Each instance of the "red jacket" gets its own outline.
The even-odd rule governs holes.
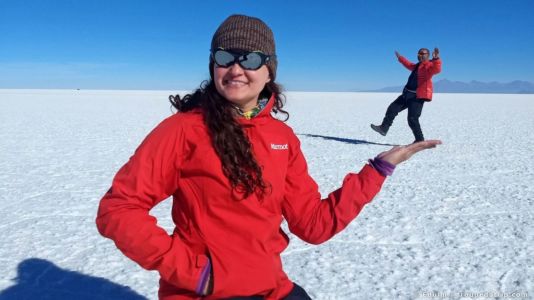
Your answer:
[[[341,187],[322,201],[317,185],[309,175],[306,162],[297,137],[286,124],[272,117],[270,113],[274,101],[272,97],[265,109],[250,121],[243,118],[239,120],[251,142],[258,162],[263,168],[264,179],[272,185],[272,193],[260,201],[253,195],[243,201],[232,198],[229,180],[223,174],[220,161],[212,145],[200,111],[178,113],[164,120],[148,135],[129,160],[117,173],[110,189],[101,200],[96,221],[99,232],[112,240],[124,254],[146,269],[158,271],[161,277],[159,295],[161,299],[200,299],[195,292],[203,268],[211,261],[214,282],[213,294],[204,299],[215,299],[234,296],[265,295],[266,299],[280,299],[289,293],[293,285],[283,270],[280,255],[288,245],[289,239],[280,227],[283,217],[288,223],[290,231],[308,243],[318,244],[324,242],[345,228],[380,190],[384,177],[367,164],[358,174],[347,174]],[[172,194],[173,200],[172,217],[176,226],[172,235],[157,225],[156,219],[149,215],[149,210]]]
[[[432,76],[440,72],[441,72],[441,59],[435,59],[419,63],[419,68],[417,72],[417,84],[416,97],[418,98],[432,100],[433,88],[432,80]],[[415,69],[416,64],[411,62],[403,56],[399,56],[398,61],[411,71]]]

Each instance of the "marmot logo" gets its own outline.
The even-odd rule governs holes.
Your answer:
[[[271,148],[274,150],[288,150],[288,144],[271,144]]]

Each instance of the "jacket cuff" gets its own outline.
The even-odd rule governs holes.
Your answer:
[[[378,186],[381,187],[386,178],[387,177],[381,174],[369,164],[366,164],[359,173],[362,178],[365,178],[366,181],[370,181],[374,183]]]
[[[392,164],[382,159],[377,156],[373,159],[371,159],[368,161],[370,165],[382,175],[385,176],[391,176],[393,173],[395,169],[395,165]]]

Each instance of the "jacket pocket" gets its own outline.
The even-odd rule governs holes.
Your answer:
[[[213,292],[211,296],[219,298],[223,298],[252,295],[263,295],[268,293],[277,287],[277,276],[278,274],[276,265],[271,257],[264,256],[258,257],[253,257],[249,255],[234,256],[234,259],[227,257],[223,260],[212,254],[212,260],[211,258],[213,281]]]
[[[156,269],[159,273],[162,279],[172,285],[178,288],[188,290],[193,292],[197,289],[200,278],[205,267],[209,262],[208,256],[196,253],[181,240],[176,234],[172,236],[173,241],[170,249],[159,261],[157,265],[149,269]]]

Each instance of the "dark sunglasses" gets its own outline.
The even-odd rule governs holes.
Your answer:
[[[429,55],[429,53],[427,52],[422,52],[418,53],[418,55]]]
[[[270,60],[272,56],[271,55],[267,55],[259,51],[245,52],[235,52],[227,50],[220,48],[211,51],[212,58],[217,66],[226,68],[237,62],[244,70],[257,70],[260,68]]]

